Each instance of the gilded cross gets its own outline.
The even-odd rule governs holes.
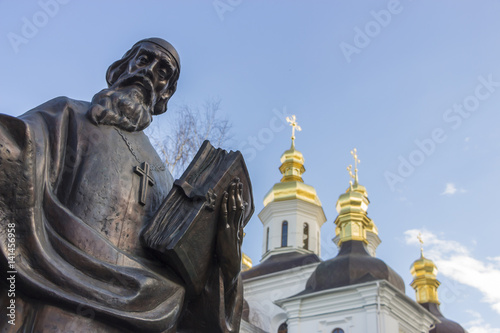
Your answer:
[[[354,173],[353,175],[352,169],[352,165],[350,165],[346,168],[349,172],[350,177],[354,180],[357,185],[358,181],[358,170],[357,166],[360,161],[357,154],[357,149],[355,148],[350,152],[354,159],[354,165],[355,165],[354,169]],[[352,184],[352,181],[349,182]]]
[[[301,127],[297,124],[295,115],[290,116],[292,117],[286,117],[287,122],[291,124],[289,125],[292,126],[292,135],[291,140],[292,138],[292,146],[294,146],[295,134],[295,130],[300,131],[301,131]]]
[[[418,233],[417,237],[420,243],[421,251],[421,255],[423,258],[423,247],[424,241],[423,241],[421,233],[419,231],[419,235]]]
[[[147,193],[148,185],[153,186],[155,184],[153,179],[150,175],[150,168],[148,163],[147,162],[143,162],[140,166],[135,166],[134,168],[134,172],[139,175],[141,179],[140,183],[139,194],[139,202],[142,206],[146,204],[146,197]]]

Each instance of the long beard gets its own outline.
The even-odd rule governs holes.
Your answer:
[[[115,88],[115,86],[102,90],[93,97],[90,108],[87,112],[87,116],[95,125],[106,125],[115,126],[119,128],[130,132],[137,131],[141,131],[148,127],[152,120],[152,107],[145,101],[144,94],[140,87],[133,85]]]

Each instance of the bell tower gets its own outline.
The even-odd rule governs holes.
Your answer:
[[[282,154],[280,170],[282,177],[279,183],[276,183],[266,195],[264,199],[264,208],[258,215],[264,227],[263,231],[262,262],[272,255],[291,252],[297,252],[306,254],[313,253],[320,257],[320,229],[326,219],[321,203],[314,188],[304,183],[302,175],[305,171],[303,154],[295,149],[295,131],[302,131],[296,120],[296,116],[286,117],[292,128],[291,147]]]

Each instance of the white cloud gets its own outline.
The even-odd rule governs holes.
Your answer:
[[[498,328],[493,328],[488,324],[484,323],[484,321],[480,313],[477,312],[472,310],[468,310],[467,312],[469,312],[476,319],[471,320],[471,321],[464,325],[468,331],[470,333],[500,333],[500,329]]]
[[[443,195],[452,195],[456,193],[458,191],[453,183],[447,183],[446,186],[445,190],[440,194]]]
[[[496,328],[492,328],[489,324],[483,324],[479,325],[475,325],[471,326],[466,325],[468,333],[500,333],[500,329]]]
[[[496,256],[498,257],[487,257],[487,259],[497,263],[499,268],[500,268],[500,256]]]
[[[445,240],[429,231],[413,229],[405,232],[406,244],[418,244],[417,234],[421,233],[424,241],[424,256],[434,261],[440,273],[447,278],[476,289],[483,294],[483,301],[489,303],[492,309],[500,314],[500,288],[498,288],[498,281],[500,281],[500,266],[498,262],[498,258],[488,258],[482,261],[474,258],[468,249],[463,245],[458,242],[450,240]],[[487,332],[497,332],[491,330]]]
[[[443,195],[453,195],[456,193],[464,193],[467,191],[463,189],[457,189],[454,183],[447,183],[445,187],[445,190],[440,194]]]

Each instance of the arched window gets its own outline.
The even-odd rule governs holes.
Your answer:
[[[344,330],[340,328],[336,328],[331,332],[334,333],[344,333]]]
[[[303,248],[307,250],[309,249],[309,228],[308,223],[304,223],[303,228]]]
[[[286,323],[282,323],[279,327],[278,329],[278,333],[286,333],[288,332],[287,325]]]
[[[281,247],[286,247],[287,245],[288,223],[287,221],[283,221],[282,226],[282,234],[281,243]]]
[[[266,252],[269,251],[269,227],[267,228],[266,237]]]
[[[319,256],[320,250],[320,240],[319,231],[317,231],[316,245],[317,249],[317,253]]]

